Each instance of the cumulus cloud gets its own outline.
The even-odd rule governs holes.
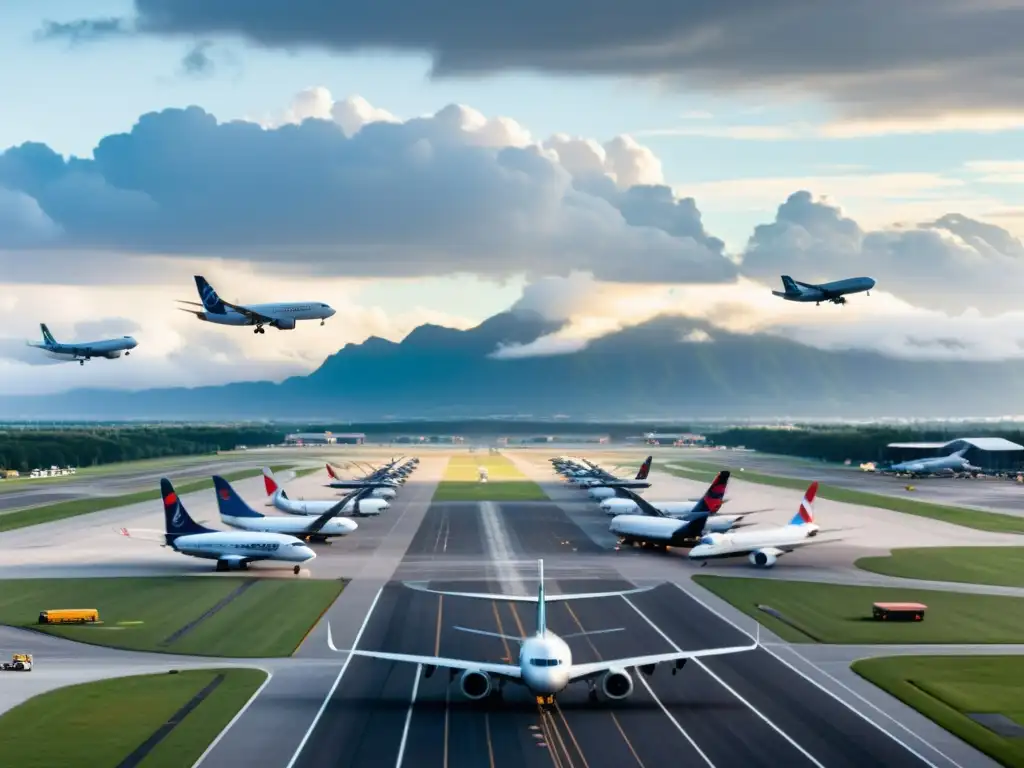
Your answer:
[[[181,70],[184,75],[195,77],[204,77],[212,74],[215,68],[215,63],[208,53],[213,44],[208,41],[203,41],[193,45],[181,60]]]
[[[815,199],[810,192],[803,191],[792,194],[779,208],[774,222],[756,227],[743,255],[741,269],[747,276],[774,282],[782,273],[810,283],[863,275],[876,278],[879,289],[894,293],[919,306],[958,313],[973,307],[990,314],[1016,309],[1020,305],[1019,288],[1024,281],[1024,245],[1004,229],[954,213],[915,226],[867,232],[832,203]]]
[[[173,36],[239,35],[258,45],[289,51],[304,47],[345,52],[363,50],[405,50],[432,56],[434,76],[525,70],[574,75],[630,75],[715,91],[765,89],[819,95],[839,105],[847,115],[877,117],[940,115],[964,111],[1024,111],[1024,85],[1020,78],[1020,40],[1024,33],[1024,7],[1019,0],[863,0],[859,2],[783,0],[767,3],[757,0],[698,0],[684,3],[662,0],[603,6],[598,14],[588,0],[522,0],[516,4],[488,6],[485,14],[470,0],[448,4],[444,14],[431,5],[385,0],[355,5],[306,0],[134,0],[135,17],[47,24],[42,35],[53,38],[110,37],[131,28],[145,34]]]

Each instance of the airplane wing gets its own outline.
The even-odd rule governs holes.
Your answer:
[[[421,665],[428,667],[439,667],[458,671],[471,670],[482,671],[494,676],[509,679],[517,680],[521,678],[521,672],[519,667],[514,665],[440,657],[351,649],[339,649],[334,644],[330,626],[328,622],[328,645],[332,651],[370,658]]]
[[[754,650],[759,646],[759,624],[754,644],[746,646],[739,646],[689,651],[680,651],[658,654],[605,660],[583,664],[574,664],[570,671],[570,681],[578,681],[602,674],[612,668],[623,668],[640,667],[662,663],[685,661],[692,658],[699,658],[732,654]]]
[[[406,587],[423,592],[447,596],[513,602],[538,603],[538,595],[509,595],[489,593],[454,592],[429,589],[421,583],[409,582],[404,582]],[[546,603],[571,600],[603,598],[637,594],[649,591],[660,585],[652,585],[623,591],[592,593],[581,593],[558,595],[545,595],[544,599]]]
[[[224,305],[238,313],[243,315],[253,322],[269,323],[276,319],[275,317],[258,313],[244,306],[230,303],[221,299]]]

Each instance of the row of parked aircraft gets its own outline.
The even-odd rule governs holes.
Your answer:
[[[293,570],[298,575],[301,565],[315,558],[316,554],[308,544],[347,535],[358,529],[358,524],[347,515],[359,517],[379,515],[389,508],[389,501],[420,462],[416,457],[403,462],[393,461],[356,480],[340,480],[334,467],[326,465],[332,480],[328,487],[342,487],[349,491],[341,500],[307,500],[290,498],[268,467],[263,469],[263,476],[269,504],[286,515],[265,515],[255,510],[240,497],[228,481],[220,476],[212,477],[221,521],[235,530],[227,531],[208,528],[195,521],[187,512],[169,480],[161,479],[161,495],[164,507],[165,529],[163,533],[120,529],[122,535],[134,538],[161,541],[163,545],[183,554],[216,561],[216,570],[245,569],[251,561],[272,560],[294,563]],[[377,491],[390,491],[390,498],[372,497]]]
[[[327,304],[316,301],[257,304],[237,304],[224,301],[202,275],[195,275],[194,280],[201,302],[181,300],[176,301],[196,308],[177,307],[182,311],[189,312],[201,321],[230,326],[254,326],[253,332],[257,334],[265,333],[265,325],[281,330],[294,330],[298,321],[319,320],[321,325],[337,312]],[[113,359],[130,355],[130,351],[137,346],[137,341],[131,336],[93,341],[58,342],[45,324],[40,324],[42,340],[27,342],[29,346],[40,348],[51,358],[63,361],[77,361],[81,365],[94,358]]]
[[[618,535],[620,545],[635,546],[665,550],[670,547],[689,548],[688,558],[703,564],[712,559],[746,557],[752,565],[762,568],[772,567],[780,556],[805,545],[837,540],[817,538],[823,532],[815,522],[813,507],[819,483],[813,482],[807,490],[796,513],[787,525],[741,532],[736,530],[751,524],[742,522],[746,516],[769,510],[754,510],[722,515],[726,490],[731,473],[727,469],[719,472],[703,496],[695,500],[648,502],[636,492],[635,480],[619,478],[588,461],[569,457],[550,459],[556,471],[564,476],[571,485],[588,488],[588,494],[603,488],[612,495],[599,499],[602,510],[613,517],[608,530]],[[652,459],[650,455],[640,467],[646,485]]]

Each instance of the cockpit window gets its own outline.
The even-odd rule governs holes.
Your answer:
[[[291,545],[291,546],[296,547],[303,547],[305,546],[304,542],[296,542]]]
[[[715,539],[712,535],[702,536],[700,543],[703,545],[715,545]]]
[[[556,666],[561,663],[560,659],[555,658],[551,659],[543,659],[535,658],[531,660],[531,665],[536,666],[543,667]]]

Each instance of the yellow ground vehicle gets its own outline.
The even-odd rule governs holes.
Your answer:
[[[38,622],[40,624],[79,623],[84,623],[99,622],[99,615],[97,609],[60,609],[40,612]]]
[[[31,671],[33,664],[33,658],[31,654],[20,654],[16,653],[12,655],[12,662],[0,664],[0,670],[7,671]]]

